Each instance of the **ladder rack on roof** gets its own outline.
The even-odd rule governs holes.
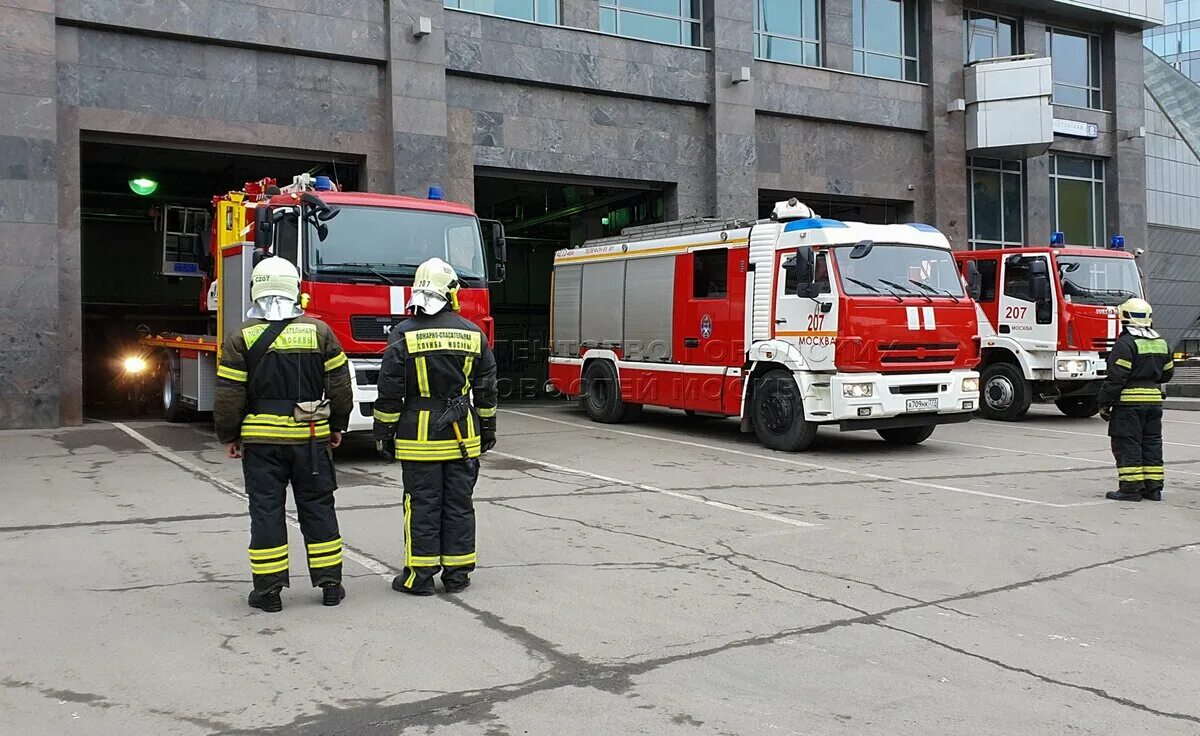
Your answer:
[[[676,221],[624,228],[620,235],[589,240],[584,245],[588,247],[626,243],[634,240],[648,240],[723,230],[733,230],[753,226],[757,221],[738,219],[716,218],[691,218]]]

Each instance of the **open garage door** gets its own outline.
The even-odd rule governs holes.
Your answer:
[[[501,220],[505,226],[508,243],[508,266],[506,282],[492,288],[492,305],[496,326],[496,350],[502,398],[540,398],[547,378],[550,285],[553,257],[557,250],[582,244],[585,240],[617,234],[625,227],[664,221],[666,209],[664,185],[583,178],[541,177],[524,172],[478,170],[475,184],[476,210],[480,217]]]
[[[81,144],[81,286],[84,414],[111,417],[158,411],[157,380],[151,373],[156,365],[150,360],[144,372],[135,376],[126,369],[125,358],[141,354],[138,342],[139,329],[161,332],[205,333],[209,316],[202,306],[202,283],[197,262],[197,247],[207,250],[213,196],[241,188],[245,182],[271,177],[288,184],[295,175],[306,172],[334,177],[350,190],[358,188],[361,161],[314,157],[313,153],[231,149],[227,146],[198,144],[185,148],[131,139],[84,140]]]

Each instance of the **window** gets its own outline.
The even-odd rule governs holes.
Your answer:
[[[1005,265],[1004,292],[1006,296],[1025,301],[1033,302],[1034,298],[1032,293],[1030,264],[1031,260],[1027,258],[1013,257]]]
[[[558,24],[558,0],[445,0],[445,7],[550,24]]]
[[[1064,232],[1066,244],[1098,247],[1103,245],[1105,224],[1104,161],[1099,159],[1057,155],[1052,155],[1050,159],[1051,193],[1051,213],[1054,231]]]
[[[1101,109],[1100,71],[1100,39],[1096,36],[1068,32],[1055,29],[1048,29],[1046,35],[1047,52],[1052,60],[1053,103],[1079,107]]]
[[[600,0],[601,31],[652,41],[693,46],[699,46],[701,41],[700,20],[700,0]]]
[[[981,289],[980,296],[978,301],[982,303],[989,303],[995,301],[996,297],[997,277],[997,261],[994,259],[982,259],[976,261],[981,281]]]
[[[755,0],[756,5],[755,28],[755,57],[764,59],[802,65],[817,66],[821,65],[820,24],[820,0]]]
[[[1024,244],[1022,162],[982,158],[968,158],[969,193],[968,228],[969,247],[973,249]]]
[[[964,58],[966,63],[987,59],[1006,57],[1018,54],[1020,46],[1016,20],[976,11],[967,11],[964,16]]]
[[[919,82],[918,45],[918,9],[917,0],[853,0],[853,13],[854,71],[868,75]]]
[[[728,264],[728,249],[724,248],[697,251],[693,255],[693,297],[697,299],[716,298],[723,298],[727,295]]]

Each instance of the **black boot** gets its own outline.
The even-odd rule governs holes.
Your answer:
[[[1143,500],[1156,501],[1162,501],[1162,492],[1161,488],[1156,490],[1148,491],[1143,491],[1141,495]]]
[[[454,594],[461,593],[471,585],[470,577],[465,574],[459,577],[448,580],[443,576],[443,583],[446,594]]]
[[[428,588],[413,589],[404,586],[405,576],[401,575],[395,577],[392,582],[392,589],[399,592],[417,596],[432,596],[435,592],[431,584]]]
[[[279,612],[283,609],[280,594],[280,588],[273,588],[265,591],[254,590],[249,594],[248,601],[250,607],[259,609],[265,612],[272,613]]]
[[[339,583],[325,583],[321,585],[323,598],[322,602],[324,606],[337,606],[347,596],[344,587]]]
[[[1142,499],[1142,493],[1137,491],[1127,492],[1118,490],[1108,492],[1105,497],[1110,500],[1134,502],[1140,502]]]

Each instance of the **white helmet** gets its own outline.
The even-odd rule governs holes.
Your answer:
[[[268,257],[255,266],[252,273],[251,286],[251,298],[255,301],[268,296],[277,296],[293,301],[298,301],[300,293],[300,278],[296,267],[289,261],[281,257]]]
[[[1152,324],[1152,307],[1147,301],[1135,297],[1127,300],[1118,307],[1118,315],[1121,323],[1133,327],[1150,328]]]
[[[459,286],[457,274],[449,264],[438,258],[431,258],[420,265],[415,274],[411,296],[406,307],[411,310],[419,310],[428,315],[436,314],[449,305],[452,310],[458,311],[457,293]]]

